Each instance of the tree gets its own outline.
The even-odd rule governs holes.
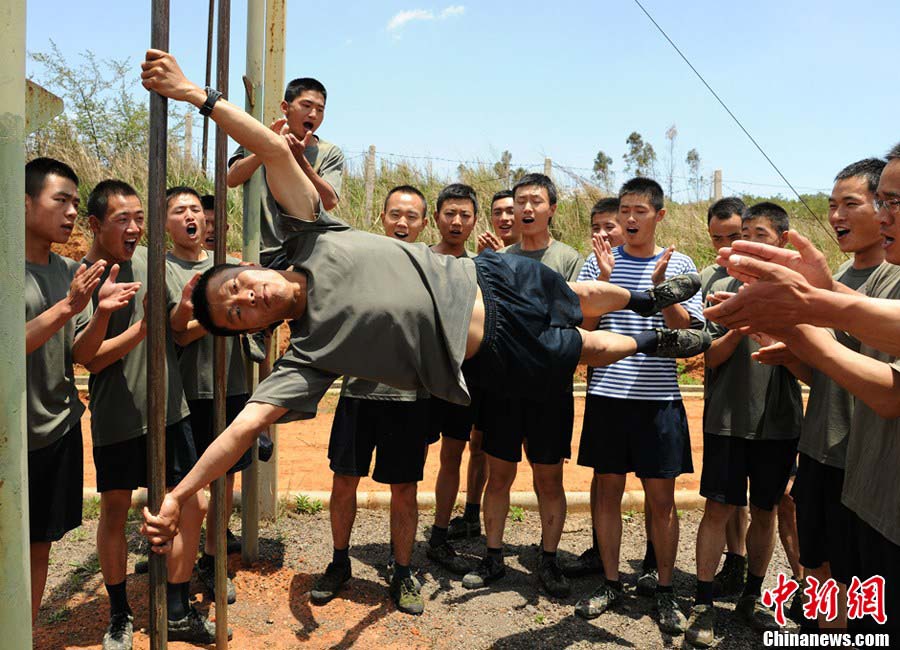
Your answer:
[[[600,149],[595,157],[593,165],[593,175],[602,188],[610,192],[614,182],[614,173],[610,167],[614,160]]]
[[[510,166],[512,157],[509,151],[504,150],[502,154],[499,162],[495,163],[493,169],[495,174],[503,183],[505,187],[509,188],[511,184],[510,181],[511,170]]]
[[[650,143],[644,141],[641,135],[637,132],[632,132],[626,140],[628,151],[622,156],[625,163],[625,170],[629,175],[651,177],[655,176],[655,165],[657,158],[654,148]]]
[[[665,136],[668,141],[668,154],[667,161],[668,165],[667,174],[667,196],[671,199],[673,192],[673,186],[675,166],[675,158],[674,154],[675,148],[675,143],[678,133],[676,125],[673,123],[666,131]]]
[[[690,182],[695,194],[695,200],[699,202],[701,198],[701,188],[703,183],[703,179],[701,171],[701,158],[696,148],[692,148],[686,155],[686,163],[688,167]]]

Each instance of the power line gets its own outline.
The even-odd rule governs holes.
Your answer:
[[[634,0],[635,3],[653,24],[700,80],[739,127],[776,172],[793,192],[819,225],[826,231],[831,239],[837,243],[837,239],[832,231],[824,226],[819,217],[810,207],[774,162],[710,85],[647,10],[639,0]]]

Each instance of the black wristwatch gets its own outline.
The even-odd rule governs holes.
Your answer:
[[[206,87],[205,90],[207,94],[206,100],[199,110],[200,114],[204,116],[210,116],[216,102],[222,97],[222,93],[211,87]]]

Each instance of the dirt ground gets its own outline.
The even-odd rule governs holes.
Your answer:
[[[338,395],[327,395],[320,404],[318,416],[314,419],[278,426],[278,491],[326,491],[331,489],[331,473],[328,468],[327,447]],[[698,491],[702,456],[702,413],[703,403],[701,395],[692,395],[683,400],[689,419],[694,473],[683,475],[676,480],[676,489]],[[565,466],[564,480],[567,491],[589,492],[592,475],[592,469],[578,466],[576,462],[583,418],[584,396],[575,398],[575,417],[572,448],[572,458]],[[92,459],[92,449],[90,433],[90,416],[87,410],[82,420],[85,467],[84,485],[89,488],[96,485],[96,477]],[[422,492],[432,492],[440,463],[437,443],[429,454],[420,488]],[[532,481],[530,465],[521,462],[512,491],[532,491]],[[359,491],[384,491],[384,487],[364,477],[360,483]],[[640,481],[629,474],[625,490],[641,490]],[[461,476],[465,477],[468,454],[464,454]],[[465,489],[464,477],[460,488]],[[235,485],[240,486],[240,476]]]
[[[573,614],[574,603],[594,590],[597,578],[574,580],[572,597],[560,600],[550,598],[538,589],[534,573],[538,559],[539,522],[535,513],[524,512],[522,521],[509,520],[506,529],[506,577],[485,590],[468,591],[461,587],[459,579],[432,565],[425,556],[424,533],[433,512],[421,512],[419,534],[413,560],[422,584],[427,608],[418,618],[397,612],[388,596],[382,570],[387,559],[388,519],[385,511],[359,511],[351,547],[354,577],[338,598],[323,607],[310,604],[308,591],[331,557],[328,513],[284,516],[261,530],[262,561],[245,569],[236,555],[229,560],[239,598],[227,613],[234,635],[229,647],[240,650],[303,648],[317,649],[446,648],[645,648],[682,647],[683,640],[662,634],[657,625],[652,600],[636,596],[633,589],[645,545],[644,524],[641,514],[623,514],[622,571],[627,593],[622,605],[593,621],[584,621]],[[108,606],[94,551],[95,520],[90,520],[52,548],[49,582],[34,638],[37,650],[68,648],[98,649],[108,618]],[[694,548],[699,512],[682,512],[679,552],[674,584],[683,609],[687,612],[693,588]],[[761,638],[733,618],[733,599],[718,601],[717,648],[745,649],[761,647]],[[146,575],[128,575],[128,595],[135,614],[135,649],[148,649]],[[590,518],[584,515],[569,515],[560,548],[563,559],[580,552],[590,543]],[[136,520],[129,523],[129,568],[141,557]],[[772,587],[776,573],[789,571],[779,544],[765,586]],[[483,538],[458,545],[461,552],[475,560],[483,550]],[[210,603],[195,582],[192,591],[200,610],[209,610]],[[181,643],[171,643],[172,650],[192,647]],[[239,532],[239,517],[233,518],[232,527]]]

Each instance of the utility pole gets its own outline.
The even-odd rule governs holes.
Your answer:
[[[717,201],[723,197],[722,188],[722,169],[718,169],[714,171],[713,188],[713,200]]]
[[[364,172],[365,192],[364,212],[366,216],[366,223],[371,224],[374,219],[373,209],[374,201],[375,169],[375,160],[376,150],[375,145],[370,145],[366,156]]]

